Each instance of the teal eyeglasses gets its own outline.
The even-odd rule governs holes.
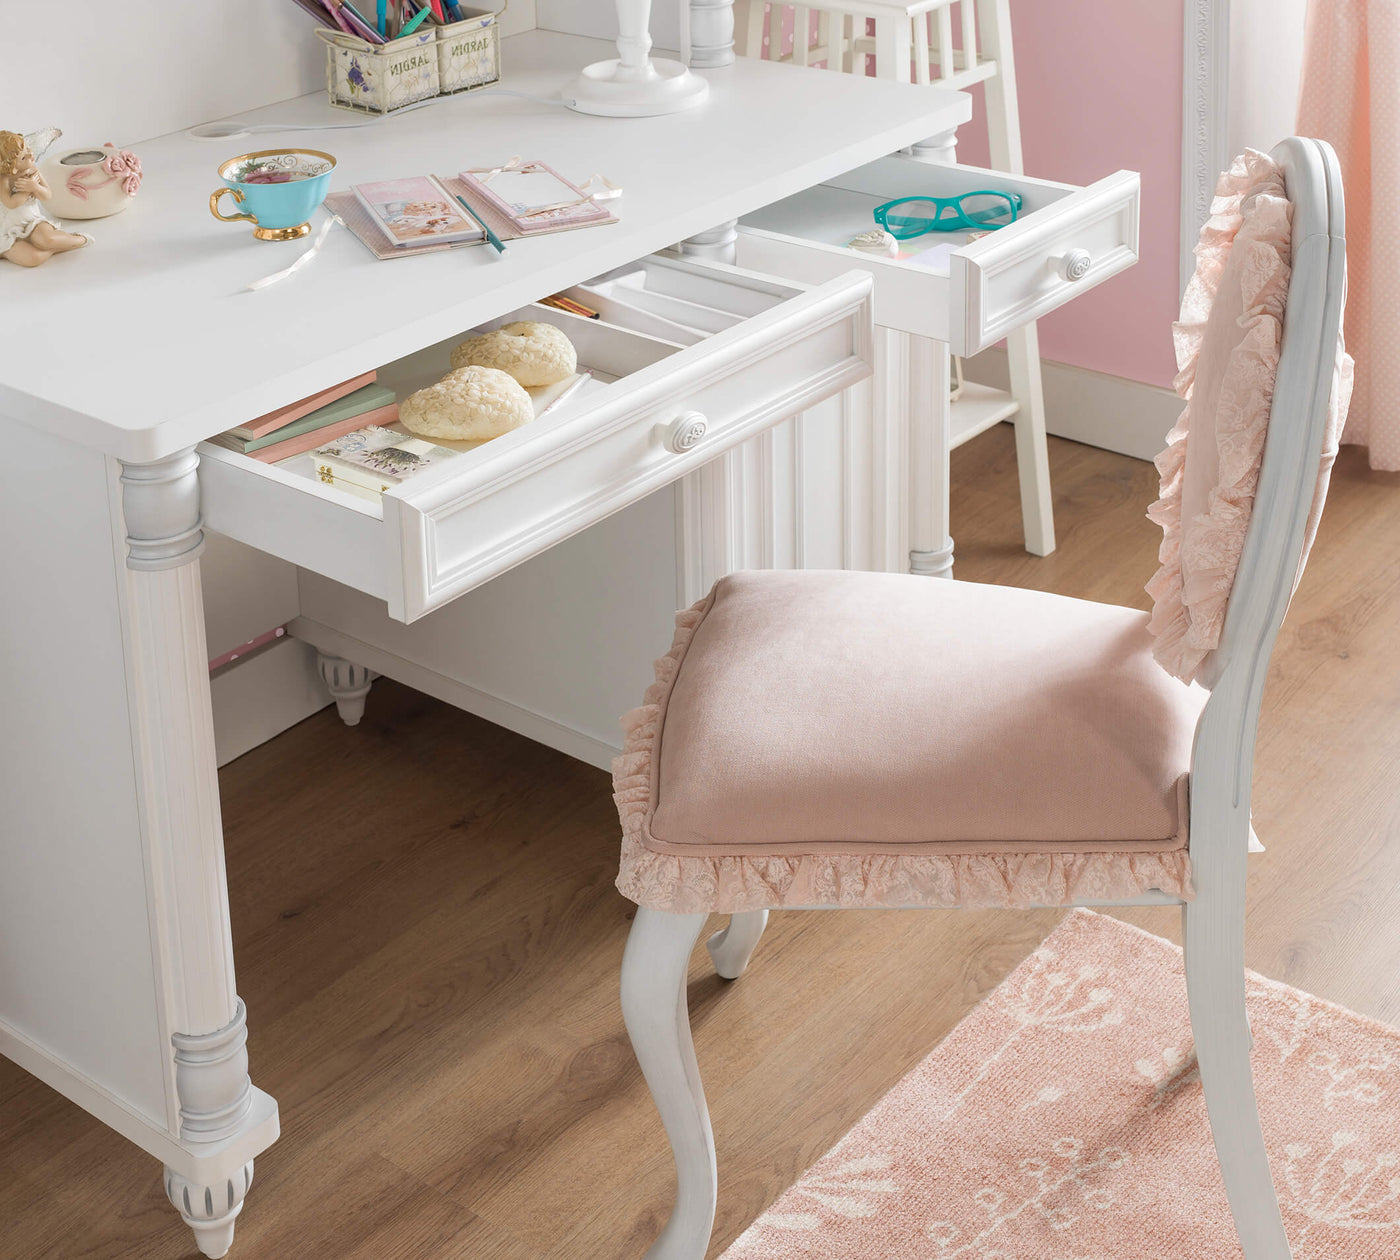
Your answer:
[[[947,198],[916,197],[893,200],[875,208],[873,214],[875,221],[897,239],[904,240],[927,233],[963,230],[990,230],[1015,222],[1023,200],[1018,193],[983,190],[970,192]]]

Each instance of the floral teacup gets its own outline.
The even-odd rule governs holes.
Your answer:
[[[261,240],[291,240],[307,235],[310,230],[309,218],[325,199],[336,160],[327,153],[310,150],[285,149],[246,154],[226,161],[218,170],[226,186],[210,195],[210,209],[213,216],[225,222],[250,221],[255,222],[254,236]],[[219,200],[226,194],[232,196],[245,212],[231,215],[220,213]]]

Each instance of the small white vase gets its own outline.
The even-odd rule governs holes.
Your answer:
[[[118,150],[110,144],[65,150],[45,157],[39,170],[51,189],[52,197],[44,206],[46,213],[56,218],[81,220],[107,217],[127,209],[141,178],[139,163],[134,163],[133,155]]]

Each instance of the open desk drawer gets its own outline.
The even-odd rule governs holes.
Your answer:
[[[487,327],[523,318],[553,323],[567,331],[579,349],[580,367],[595,371],[589,387],[534,422],[497,439],[471,447],[370,502],[318,481],[308,454],[272,466],[206,443],[200,446],[204,523],[210,528],[387,601],[391,616],[408,623],[677,478],[719,453],[869,376],[872,362],[871,280],[853,268],[814,289],[716,264],[655,255],[620,269],[602,285],[617,294],[610,316],[634,326],[585,319],[544,306],[516,312]],[[379,377],[402,397],[442,376],[458,336],[382,369]],[[655,317],[647,304],[665,309],[668,325],[692,345],[643,331]]]
[[[741,266],[814,284],[844,273],[855,263],[870,272],[875,282],[875,316],[880,325],[950,343],[953,353],[970,356],[1002,339],[1010,330],[1040,317],[1133,264],[1138,258],[1139,176],[1123,171],[1083,188],[957,165],[938,165],[894,155],[765,207],[741,221],[736,260]],[[886,201],[909,196],[947,197],[987,188],[1019,192],[1024,201],[1017,221],[955,249],[940,267],[861,253],[844,247],[858,233],[876,227],[871,211]],[[935,246],[943,240],[963,241],[963,235],[936,233],[902,243],[904,250]]]

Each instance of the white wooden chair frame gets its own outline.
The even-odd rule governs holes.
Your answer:
[[[963,90],[977,82],[984,83],[990,166],[1013,175],[1024,173],[1009,0],[828,0],[822,5],[795,5],[793,54],[782,55],[778,29],[770,40],[769,59],[807,66],[824,60],[829,69],[857,72],[858,59],[874,54],[877,77]],[[1007,337],[1009,392],[1017,407],[1009,419],[1014,426],[1025,546],[1031,554],[1046,555],[1056,548],[1040,356],[1036,324],[1032,323],[1013,330]],[[761,57],[766,0],[734,0],[735,54]],[[916,157],[949,164],[955,160],[956,133],[916,146]],[[796,35],[809,29],[812,12],[819,14],[817,44]],[[953,48],[953,5],[958,5],[962,49]],[[875,21],[874,37],[863,34],[867,18]],[[775,26],[784,4],[773,3]]]
[[[1291,1255],[1275,1194],[1254,1095],[1243,977],[1246,865],[1250,834],[1250,796],[1256,729],[1269,658],[1290,600],[1319,467],[1344,292],[1345,252],[1342,189],[1336,157],[1325,143],[1294,137],[1274,148],[1293,207],[1293,264],[1271,420],[1253,514],[1219,647],[1207,665],[1205,682],[1211,693],[1198,721],[1192,753],[1189,832],[1195,899],[1189,903],[1154,892],[1130,902],[1077,904],[1182,904],[1189,1009],[1209,1118],[1225,1186],[1246,1260],[1284,1260]],[[629,1034],[673,1148],[678,1176],[676,1207],[646,1260],[703,1260],[716,1205],[716,1159],[710,1123],[690,1033],[686,986],[688,961],[707,914],[676,914],[641,907],[634,920],[622,966],[622,1009]],[[730,980],[742,975],[765,927],[767,909],[736,914],[707,944],[718,974]]]

